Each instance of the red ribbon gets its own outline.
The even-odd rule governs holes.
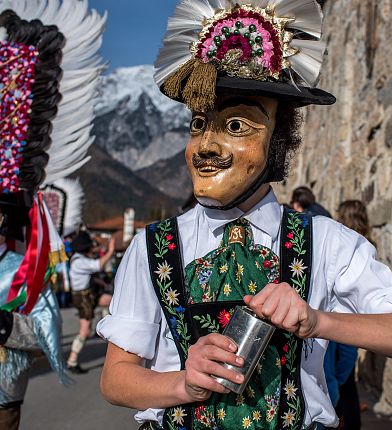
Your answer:
[[[42,204],[42,194],[39,193],[30,212],[31,228],[31,234],[29,234],[27,251],[20,267],[18,271],[14,277],[8,297],[7,302],[11,301],[17,297],[23,285],[26,283],[27,287],[27,300],[21,312],[24,314],[29,314],[35,305],[44,286],[44,280],[49,260],[50,247],[49,230],[44,208]],[[42,237],[41,244],[39,244],[39,224],[42,224]]]

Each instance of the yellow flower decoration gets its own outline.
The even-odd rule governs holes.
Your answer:
[[[220,409],[218,409],[217,414],[218,419],[222,421],[224,421],[226,414],[225,410],[222,408]]]
[[[229,284],[225,284],[224,287],[223,291],[225,296],[228,296],[231,292],[232,291],[230,286]]]
[[[251,294],[255,294],[257,290],[257,284],[255,282],[251,281],[248,286],[248,288]]]
[[[262,416],[260,411],[253,411],[253,420],[257,422],[260,421],[261,417]]]
[[[244,418],[243,417],[242,425],[244,429],[248,429],[251,426],[252,422],[249,416]]]
[[[225,264],[219,268],[219,272],[222,274],[227,272],[228,271],[228,267],[227,263]]]
[[[246,392],[248,396],[248,397],[253,398],[255,397],[255,392],[253,388],[249,386],[247,386],[246,391]]]
[[[236,398],[236,402],[237,406],[243,405],[244,403],[244,396],[240,394],[241,395],[237,395]]]
[[[241,278],[244,272],[244,266],[239,264],[237,264],[237,268],[236,279],[239,283],[241,280]]]

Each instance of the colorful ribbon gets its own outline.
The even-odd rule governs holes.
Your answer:
[[[24,258],[20,267],[13,280],[7,300],[7,303],[11,302],[17,298],[22,287],[26,284],[27,298],[26,302],[20,312],[24,314],[29,314],[36,303],[45,283],[45,275],[49,260],[50,246],[48,222],[47,221],[42,199],[42,194],[39,192],[30,211],[30,216],[31,224],[28,241],[28,247]],[[41,242],[39,239],[39,225],[42,229],[42,235]]]

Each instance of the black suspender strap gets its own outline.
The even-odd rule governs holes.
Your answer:
[[[286,282],[296,289],[303,300],[308,301],[310,286],[312,258],[312,218],[308,215],[298,213],[284,208],[281,229],[280,257],[281,269],[281,282]],[[302,390],[301,377],[301,360],[304,341],[293,334],[281,330],[277,343],[281,356],[282,375],[281,382],[281,393],[279,409],[279,423],[278,428],[286,428],[289,421],[291,430],[301,430],[304,423],[305,411],[305,404]]]

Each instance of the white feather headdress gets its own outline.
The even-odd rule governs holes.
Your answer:
[[[52,183],[58,179],[66,177],[78,169],[90,159],[85,154],[95,139],[91,134],[92,124],[94,117],[94,107],[99,77],[103,69],[102,61],[98,52],[102,43],[102,35],[106,21],[107,15],[100,16],[97,11],[88,9],[88,0],[0,0],[0,14],[7,9],[11,9],[20,17],[29,21],[36,19],[41,20],[44,25],[56,25],[65,37],[66,41],[63,51],[63,60],[61,66],[63,70],[63,74],[60,84],[60,91],[62,99],[58,107],[57,116],[52,120],[53,130],[51,134],[52,144],[48,151],[49,157],[49,162],[46,168],[46,177],[45,184]]]
[[[180,0],[169,22],[163,44],[155,64],[156,68],[155,80],[164,93],[170,97],[187,103],[202,93],[207,91],[208,84],[214,80],[214,73],[209,66],[213,65],[217,72],[231,77],[270,82],[288,82],[296,88],[301,87],[315,88],[318,80],[326,46],[321,37],[323,16],[320,5],[315,0]],[[186,79],[193,74],[192,85],[198,80],[203,81],[203,89],[186,88]],[[197,77],[193,71],[202,65]]]

